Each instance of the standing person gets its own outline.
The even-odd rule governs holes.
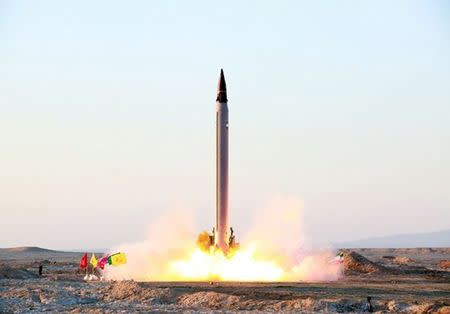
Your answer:
[[[367,299],[366,310],[371,313],[373,312],[373,307],[371,303],[371,299],[373,299],[369,296],[367,296]]]
[[[42,276],[43,270],[43,265],[41,264],[40,263],[38,272],[39,276]]]

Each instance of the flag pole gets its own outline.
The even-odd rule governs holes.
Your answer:
[[[86,269],[85,280],[89,279],[87,278],[88,276],[88,269],[89,265],[90,264],[86,263]],[[87,260],[87,252],[86,254],[86,262]]]

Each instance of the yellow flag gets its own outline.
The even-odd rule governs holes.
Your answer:
[[[98,262],[94,253],[93,253],[90,260],[90,264],[94,267],[92,268],[96,268],[98,263]]]
[[[123,253],[119,252],[119,253],[114,254],[109,257],[108,259],[108,263],[111,265],[115,266],[128,263],[127,262],[127,261],[125,253]]]

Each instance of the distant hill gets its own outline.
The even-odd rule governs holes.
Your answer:
[[[346,248],[401,248],[424,247],[450,247],[450,229],[441,231],[425,233],[405,234],[401,234],[389,236],[360,239],[360,240],[335,243],[335,247]]]
[[[0,254],[61,254],[74,253],[95,252],[96,254],[100,254],[109,251],[106,249],[100,249],[68,250],[61,251],[59,250],[53,250],[39,247],[31,246],[24,246],[22,247],[21,247],[0,248]]]
[[[39,247],[26,246],[24,247],[20,247],[4,248],[0,248],[0,253],[63,253],[60,251],[53,250],[41,248]]]
[[[74,263],[77,263],[81,255],[80,253],[52,250],[39,247],[29,246],[21,247],[0,248],[0,264],[1,264],[7,261],[18,261],[22,262],[37,261],[45,262],[52,261],[62,261]]]

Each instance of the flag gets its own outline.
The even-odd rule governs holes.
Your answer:
[[[104,267],[108,262],[108,255],[106,255],[102,257],[101,258],[98,262],[98,267],[102,269],[104,269]]]
[[[90,264],[94,267],[92,268],[96,268],[98,263],[98,262],[94,253],[93,252],[90,260]]]
[[[117,266],[122,264],[126,264],[127,261],[125,253],[118,252],[108,257],[108,264],[110,265]]]
[[[80,261],[80,268],[82,269],[86,268],[88,264],[87,261],[87,253],[85,253],[82,257]]]

